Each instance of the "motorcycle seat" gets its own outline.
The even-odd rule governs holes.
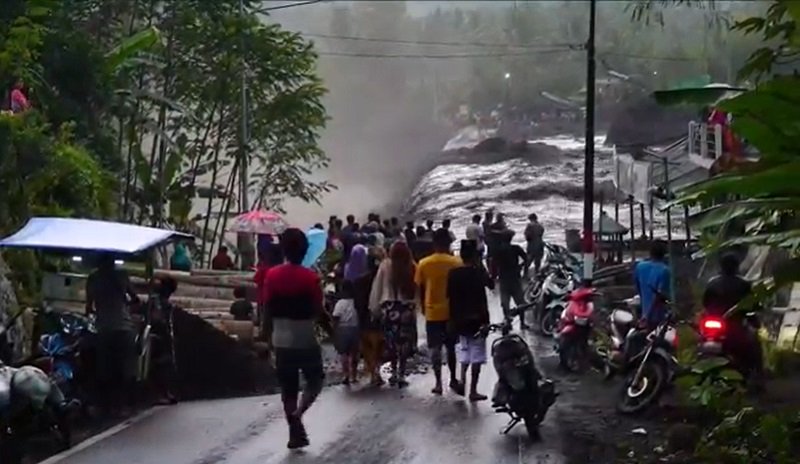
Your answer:
[[[615,324],[621,325],[625,325],[633,323],[634,318],[633,314],[627,311],[617,309],[612,312],[612,317]]]

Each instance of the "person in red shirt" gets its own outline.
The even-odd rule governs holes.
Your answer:
[[[24,83],[22,80],[18,80],[14,85],[10,97],[11,111],[14,113],[19,113],[24,111],[30,108],[30,104],[24,92]]]
[[[254,277],[254,281],[257,291],[256,297],[258,321],[260,329],[260,338],[270,343],[270,339],[272,330],[268,318],[265,317],[265,311],[266,293],[265,295],[267,272],[270,268],[283,262],[283,255],[280,246],[273,244],[260,251],[259,258]]]
[[[316,336],[315,323],[323,312],[323,294],[319,275],[301,264],[308,249],[308,241],[304,232],[295,228],[289,228],[280,236],[280,243],[286,262],[268,269],[264,283],[266,315],[271,322],[276,371],[289,430],[289,440],[287,445],[290,449],[301,448],[309,445],[309,439],[302,422],[302,416],[314,402],[323,387],[324,375],[321,348]],[[301,372],[305,380],[305,388],[301,398],[299,377]]]
[[[235,267],[234,263],[228,253],[228,248],[225,246],[220,246],[219,250],[212,260],[211,265],[212,270],[233,270]]]

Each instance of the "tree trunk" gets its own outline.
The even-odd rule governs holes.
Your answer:
[[[238,168],[238,157],[234,162],[225,192],[225,197],[223,200],[223,206],[217,219],[214,229],[214,238],[219,237],[218,247],[223,245],[225,229],[233,195],[233,191],[236,184],[236,180],[239,169]],[[220,231],[220,225],[222,226]]]
[[[225,119],[224,114],[221,114],[218,123],[217,134],[217,138],[214,149],[212,174],[211,181],[211,186],[212,194],[209,195],[202,234],[201,257],[201,268],[205,263],[205,255],[210,216],[214,197],[213,192],[216,182],[218,171],[219,154],[220,154],[222,144]]]

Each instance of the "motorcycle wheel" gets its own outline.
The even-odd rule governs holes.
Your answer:
[[[646,362],[642,369],[642,373],[638,385],[633,385],[633,378],[635,375],[635,371],[630,374],[622,385],[617,403],[617,410],[623,414],[635,414],[643,411],[657,402],[660,396],[665,389],[668,377],[667,367],[660,361],[653,359]]]
[[[533,282],[529,284],[524,296],[526,302],[531,303],[538,301],[541,297],[541,293],[542,288],[540,283],[536,282]]]
[[[523,421],[528,435],[530,440],[537,440],[540,438],[539,431],[539,427],[541,420],[538,414],[532,413],[524,418]]]
[[[557,326],[557,320],[556,315],[554,311],[545,309],[545,310],[540,320],[540,330],[543,335],[551,338],[554,334]]]

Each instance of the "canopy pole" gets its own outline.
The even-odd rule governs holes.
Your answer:
[[[666,209],[667,235],[667,239],[669,254],[670,282],[670,300],[674,305],[676,302],[676,292],[675,285],[676,281],[675,270],[675,256],[672,238],[672,230],[671,209],[668,205]],[[665,193],[667,202],[671,201],[671,195],[669,175],[669,163],[666,157],[663,158],[664,169]]]
[[[685,229],[687,246],[691,239],[691,227],[689,221],[689,209],[688,205],[684,205],[684,223]]]
[[[629,212],[630,226],[630,233],[631,241],[630,245],[631,259],[632,262],[635,261],[636,253],[636,248],[635,241],[636,243],[635,226],[635,209],[634,200],[633,196],[629,196],[628,200],[630,208]]]
[[[644,203],[640,203],[639,205],[640,215],[640,219],[642,231],[642,236],[641,234],[642,239],[647,237],[646,230],[647,225],[646,221],[645,212],[645,207]]]

